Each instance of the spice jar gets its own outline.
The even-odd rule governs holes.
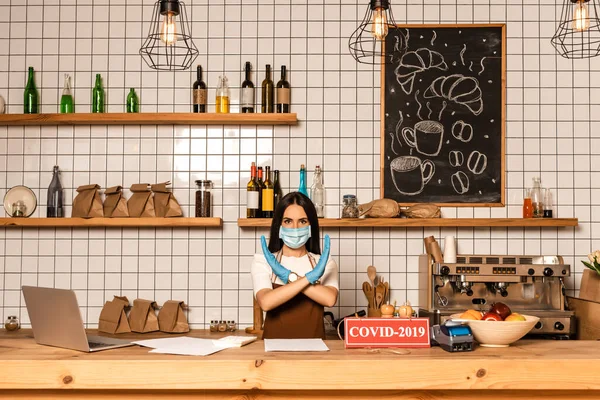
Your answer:
[[[196,180],[195,182],[198,188],[196,192],[195,207],[195,217],[212,217],[211,206],[211,196],[212,180]]]
[[[210,323],[210,332],[218,332],[218,322],[215,320],[211,320]]]
[[[218,330],[220,332],[226,332],[227,330],[227,325],[226,321],[221,321],[223,320],[219,321]]]
[[[5,329],[8,331],[15,331],[19,329],[20,327],[19,321],[17,317],[15,316],[8,316],[7,320],[5,322]]]
[[[235,332],[236,330],[236,325],[235,321],[228,321],[227,325],[229,333],[230,332]]]
[[[342,218],[359,218],[359,209],[358,211],[356,196],[354,195],[343,195],[343,203]]]

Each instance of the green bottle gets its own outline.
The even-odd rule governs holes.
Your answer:
[[[139,111],[139,100],[134,88],[131,88],[129,93],[127,97],[126,105],[126,109],[127,113],[138,113]]]
[[[38,92],[34,80],[34,68],[29,66],[28,79],[24,93],[24,114],[38,114]]]
[[[64,76],[64,87],[63,92],[61,98],[60,109],[60,113],[74,113],[74,102],[71,90],[70,81],[70,77],[67,73]]]
[[[95,85],[92,91],[92,108],[91,113],[104,113],[105,103],[104,105],[105,95],[104,90],[102,86],[102,80],[100,74],[96,74],[96,78]]]

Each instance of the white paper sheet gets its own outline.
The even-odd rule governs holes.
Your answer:
[[[256,340],[256,337],[238,336],[229,336],[218,340],[194,338],[182,336],[178,337],[145,340],[132,342],[141,346],[153,348],[149,353],[201,356],[206,356],[224,350],[228,348],[241,347],[242,342],[251,338]]]
[[[264,342],[266,352],[320,352],[329,351],[329,349],[323,341],[322,339],[265,339]]]

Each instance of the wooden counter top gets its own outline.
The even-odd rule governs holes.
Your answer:
[[[427,349],[410,349],[408,354],[398,355],[391,349],[359,349],[345,350],[341,341],[327,341],[330,353],[265,353],[263,341],[258,341],[239,349],[230,349],[205,357],[196,357],[150,354],[148,349],[137,346],[91,353],[87,353],[36,345],[29,330],[22,330],[15,334],[3,332],[0,336],[0,390],[47,389],[116,390],[188,390],[233,391],[328,390],[455,391],[459,392],[489,390],[510,391],[526,389],[547,391],[560,390],[600,390],[598,367],[600,363],[600,341],[521,341],[511,347],[495,349],[478,347],[475,352],[457,354],[445,352],[438,347]],[[115,335],[119,338],[133,337],[143,339],[169,336],[165,334],[136,335]],[[219,338],[204,331],[196,331],[190,336]]]

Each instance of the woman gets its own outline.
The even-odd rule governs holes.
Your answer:
[[[299,192],[291,192],[282,198],[275,209],[270,232],[270,238],[268,248],[264,236],[260,237],[263,253],[255,255],[251,270],[255,297],[262,310],[266,311],[263,338],[325,338],[323,315],[325,306],[332,307],[336,303],[339,289],[337,264],[329,258],[330,239],[327,234],[324,239],[324,250],[321,255],[320,247],[318,217],[311,200]]]

